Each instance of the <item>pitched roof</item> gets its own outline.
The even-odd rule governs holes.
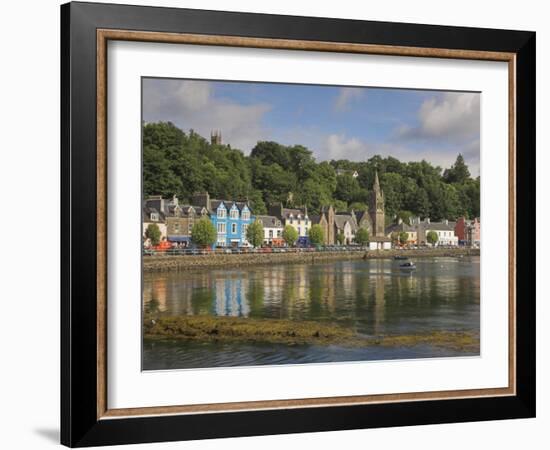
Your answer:
[[[143,221],[146,222],[150,222],[151,220],[151,214],[156,213],[159,215],[159,220],[154,222],[158,222],[166,220],[165,219],[165,215],[164,213],[157,210],[156,208],[152,207],[145,206],[143,209]]]
[[[368,211],[359,211],[355,213],[357,214],[356,215],[358,227],[361,222],[361,221],[366,220],[368,224],[372,225],[372,219]]]
[[[190,205],[195,209],[196,213],[200,215],[202,210],[204,209],[207,214],[208,212],[208,211],[206,207],[198,205]]]
[[[346,221],[347,223],[348,221],[352,230],[355,228],[355,222],[350,214],[338,214],[336,215],[335,216],[335,224],[338,229],[344,229]]]
[[[230,209],[234,204],[241,212],[246,205],[250,211],[251,210],[250,206],[244,201],[222,200],[224,199],[211,199],[210,203],[211,205],[211,209],[212,211],[217,210],[219,206],[223,203],[227,209]]]
[[[262,223],[263,227],[267,228],[271,228],[282,227],[281,221],[276,217],[275,216],[265,215],[258,215],[257,217],[256,215],[256,220],[260,220]]]
[[[322,216],[320,215],[313,215],[309,216],[310,219],[312,223],[313,224],[319,224]]]
[[[407,224],[403,222],[399,224],[393,224],[387,227],[386,230],[386,234],[389,233],[397,231],[398,232],[404,232],[402,231],[409,232],[415,232],[416,228]]]
[[[300,215],[305,217],[305,210],[300,209],[296,208],[282,208],[282,218],[286,219],[290,217],[290,215],[293,215],[293,217],[298,217],[296,216]]]
[[[451,225],[451,222],[447,223],[443,222],[431,222],[429,223],[424,223],[423,225],[426,230],[443,231],[454,231],[454,225]]]

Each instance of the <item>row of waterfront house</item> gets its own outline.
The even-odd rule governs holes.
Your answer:
[[[204,217],[209,218],[216,229],[217,235],[216,247],[250,247],[247,237],[247,227],[256,220],[262,222],[264,233],[263,245],[275,247],[284,246],[283,231],[285,226],[291,226],[297,231],[298,237],[297,245],[307,245],[309,231],[313,225],[319,224],[323,230],[325,245],[337,245],[339,235],[343,237],[343,243],[349,245],[355,243],[355,234],[361,227],[369,231],[369,249],[390,249],[392,244],[392,237],[397,233],[407,233],[406,245],[427,245],[427,235],[432,230],[438,235],[438,245],[455,246],[461,245],[480,246],[480,223],[478,219],[467,220],[463,217],[454,222],[446,220],[442,222],[433,222],[429,219],[411,218],[410,225],[402,222],[385,227],[385,199],[376,174],[367,210],[339,213],[331,206],[323,208],[318,215],[309,214],[307,208],[286,208],[280,203],[270,205],[268,215],[256,215],[248,201],[242,201],[210,198],[208,192],[195,193],[192,198],[190,204],[181,204],[176,196],[171,199],[165,199],[160,196],[152,196],[144,200],[143,211],[143,237],[145,246],[151,246],[145,235],[148,226],[153,223],[157,225],[161,234],[161,239],[173,246],[184,247],[189,246],[192,240],[192,229],[196,221]]]

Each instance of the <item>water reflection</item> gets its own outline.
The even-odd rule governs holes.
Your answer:
[[[144,309],[168,315],[205,315],[332,321],[348,325],[365,334],[406,333],[410,332],[457,329],[479,330],[479,257],[457,259],[453,258],[428,258],[415,261],[418,269],[412,273],[400,271],[398,262],[391,260],[343,261],[311,265],[285,265],[163,274],[146,274],[144,278]]]

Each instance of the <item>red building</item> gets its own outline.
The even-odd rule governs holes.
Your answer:
[[[460,245],[476,246],[480,246],[480,222],[478,218],[474,218],[473,220],[468,220],[464,217],[460,217],[456,222],[455,229],[455,234],[458,238]]]

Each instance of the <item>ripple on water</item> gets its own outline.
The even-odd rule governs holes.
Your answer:
[[[399,271],[399,261],[387,260],[341,261],[319,264],[278,265],[208,271],[150,274],[144,276],[143,303],[147,311],[166,315],[210,315],[299,320],[330,321],[347,326],[368,335],[405,334],[459,330],[479,332],[480,290],[479,257],[460,258],[438,258],[415,259],[417,270],[412,273]],[[312,363],[456,356],[452,351],[428,346],[417,346],[409,348],[354,348],[274,345],[270,344],[155,341],[143,343],[143,369],[163,369]]]

